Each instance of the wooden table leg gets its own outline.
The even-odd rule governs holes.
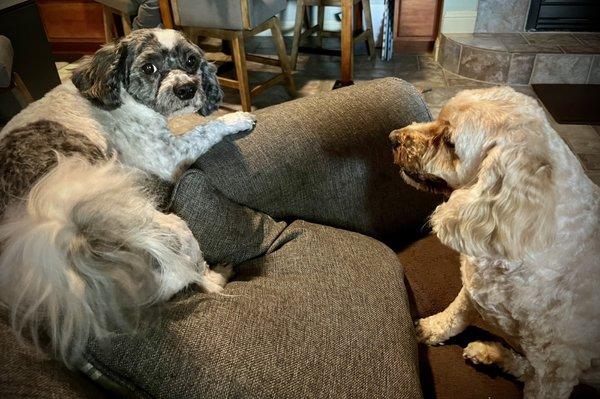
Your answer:
[[[341,40],[341,73],[340,84],[343,86],[352,84],[353,78],[353,24],[354,20],[353,11],[353,0],[342,0],[342,17]]]

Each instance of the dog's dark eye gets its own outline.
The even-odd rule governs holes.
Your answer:
[[[191,55],[187,58],[186,62],[186,66],[191,68],[195,68],[197,66],[197,62],[198,60],[196,56],[192,55]]]
[[[142,66],[142,70],[145,74],[149,75],[153,74],[157,70],[155,66],[151,63],[147,63]]]

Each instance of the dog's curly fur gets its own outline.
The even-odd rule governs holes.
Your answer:
[[[462,91],[450,100],[441,111],[438,120],[428,123],[417,123],[390,133],[396,159],[405,180],[416,188],[449,194],[448,200],[435,209],[429,221],[441,242],[461,253],[462,290],[454,301],[444,312],[417,321],[417,334],[420,341],[429,344],[438,344],[459,333],[480,317],[492,332],[499,334],[514,350],[509,349],[497,343],[473,342],[464,350],[464,356],[475,363],[496,364],[523,381],[526,398],[567,398],[578,381],[600,387],[600,189],[587,177],[578,160],[548,122],[543,110],[535,100],[506,87]]]
[[[165,300],[193,282],[208,292],[220,292],[231,272],[229,268],[209,269],[203,259],[199,245],[184,221],[174,215],[159,212],[151,196],[139,183],[149,174],[173,182],[180,172],[227,135],[249,130],[254,126],[254,117],[246,113],[230,114],[199,126],[182,136],[173,136],[167,126],[167,117],[186,112],[199,112],[206,115],[217,109],[222,96],[213,65],[206,61],[201,50],[175,30],[137,30],[127,37],[105,46],[75,72],[72,80],[59,86],[21,112],[7,124],[0,134],[0,300],[10,311],[12,325],[18,337],[26,335],[38,346],[47,347],[70,367],[77,362],[89,338],[127,330],[136,325],[142,306]]]

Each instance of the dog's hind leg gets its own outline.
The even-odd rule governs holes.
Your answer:
[[[231,265],[217,265],[211,270],[204,260],[198,242],[185,222],[175,214],[163,214],[157,211],[154,221],[159,224],[165,241],[170,243],[169,247],[173,251],[169,256],[165,257],[165,261],[159,261],[161,267],[157,272],[157,278],[161,287],[161,299],[166,300],[190,284],[197,284],[204,292],[211,293],[221,292],[223,288],[233,273]]]
[[[501,344],[497,342],[491,342],[475,341],[468,344],[463,353],[463,357],[475,364],[479,364],[490,365],[494,364],[498,366],[507,373],[512,375],[523,382],[526,374],[531,370],[531,366],[525,358],[514,351],[505,347]]]
[[[429,317],[418,320],[416,324],[417,341],[431,345],[435,345],[443,342],[461,332],[470,325],[475,309],[473,308],[465,288],[463,287],[456,298],[444,311]]]
[[[198,284],[203,291],[207,293],[216,293],[221,292],[226,284],[233,274],[233,270],[231,265],[227,265],[219,264],[211,269],[206,266],[203,277],[202,281],[198,282]]]

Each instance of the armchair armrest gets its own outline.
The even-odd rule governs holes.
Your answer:
[[[393,157],[388,136],[393,129],[405,126],[414,121],[429,121],[431,116],[421,96],[411,84],[396,78],[385,78],[273,106],[257,112],[257,127],[248,135],[228,138],[200,158],[194,166],[202,171],[212,186],[230,200],[262,212],[281,220],[301,219],[356,231],[382,239],[401,236],[410,241],[423,230],[426,218],[441,198],[420,192],[404,183],[392,161]]]

